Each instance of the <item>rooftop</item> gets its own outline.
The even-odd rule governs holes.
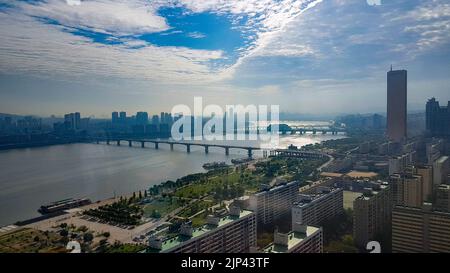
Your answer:
[[[308,237],[311,236],[320,230],[320,228],[309,226],[306,229],[306,233],[291,231],[288,235],[288,244],[287,246],[283,245],[278,245],[273,243],[269,245],[263,249],[263,252],[268,253],[285,253],[299,244],[303,241]]]
[[[372,178],[377,176],[378,174],[374,172],[368,172],[356,171],[352,171],[346,174],[346,175],[352,178]]]
[[[290,181],[292,182],[282,183],[278,184],[272,187],[267,189],[263,189],[254,194],[255,195],[264,194],[262,193],[269,192],[273,192],[281,189],[287,186],[293,185],[295,184],[299,184],[299,182],[297,181]]]
[[[334,193],[338,191],[344,191],[340,188],[328,188],[324,190],[322,192],[314,194],[299,194],[299,197],[305,197],[294,203],[294,207],[302,207],[322,199],[323,198],[324,198],[328,195]]]
[[[247,216],[254,212],[247,210],[242,210],[239,216],[232,215],[228,215],[219,219],[218,225],[206,224],[202,226],[197,228],[193,228],[192,237],[183,235],[180,234],[174,237],[164,239],[162,243],[162,247],[159,251],[159,249],[148,248],[148,252],[163,252],[173,248],[185,242],[190,240],[201,236],[216,229],[224,226],[234,221],[238,220]]]

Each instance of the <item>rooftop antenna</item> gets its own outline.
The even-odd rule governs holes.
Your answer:
[[[390,71],[394,70],[393,69],[392,63],[391,66]]]

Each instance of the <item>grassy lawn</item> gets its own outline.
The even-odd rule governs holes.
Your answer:
[[[151,217],[154,211],[158,211],[161,215],[162,218],[172,211],[179,207],[177,200],[175,198],[165,197],[166,198],[161,197],[154,200],[150,203],[143,206],[144,216],[147,217]]]

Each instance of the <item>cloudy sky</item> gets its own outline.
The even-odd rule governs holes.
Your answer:
[[[380,5],[368,5],[367,0],[86,0],[36,0],[20,1],[0,0],[0,112],[21,114],[60,115],[66,112],[81,111],[83,115],[108,117],[113,110],[160,112],[169,111],[176,104],[193,104],[193,96],[202,96],[205,103],[224,104],[278,104],[283,112],[323,114],[385,112],[386,73],[392,63],[395,69],[408,69],[408,101],[410,110],[424,109],[425,100],[433,96],[444,103],[450,99],[450,5],[448,0],[382,0]]]

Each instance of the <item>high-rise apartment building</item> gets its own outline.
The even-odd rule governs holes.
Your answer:
[[[397,253],[426,253],[439,252],[450,253],[450,213],[433,211],[431,203],[425,203],[422,208],[403,207],[399,206],[395,207],[392,212],[392,252]]]
[[[390,69],[392,70],[387,73],[387,137],[391,140],[395,142],[401,142],[405,140],[407,136],[407,70],[394,70]]]
[[[274,242],[265,247],[263,250],[264,253],[323,253],[323,235],[322,228],[315,227],[311,226],[306,226],[298,224],[293,224],[293,228],[291,232],[287,233],[281,233],[275,230],[274,237]]]
[[[343,188],[332,188],[322,187],[317,189],[317,194],[299,194],[297,201],[293,204],[291,212],[292,214],[292,221],[293,225],[299,224],[303,225],[318,226],[324,221],[332,218],[344,212],[343,205]]]
[[[375,184],[372,188],[365,189],[363,195],[354,200],[353,207],[353,236],[355,244],[360,247],[365,247],[369,241],[373,240],[377,236],[384,232],[386,232],[389,228],[391,216],[391,193],[389,185],[386,182]]]
[[[447,177],[449,173],[450,175],[450,160],[448,156],[442,156],[436,160],[433,164],[433,185],[438,186],[441,184],[443,184],[447,183]]]
[[[422,190],[423,198],[422,198],[424,202],[429,201],[430,201],[433,195],[433,167],[429,165],[415,165],[414,168],[414,174],[419,175],[422,177],[422,186],[423,186]]]
[[[435,201],[434,208],[436,211],[449,212],[450,212],[450,185],[442,184],[435,190]]]
[[[435,100],[435,98],[431,98],[426,105],[426,126],[427,132],[432,136],[450,137],[450,101],[448,101],[447,107],[441,107],[438,101]]]
[[[290,214],[291,208],[293,203],[295,202],[299,192],[300,183],[297,181],[292,181],[292,182],[280,184],[271,188],[262,190],[250,196],[249,204],[249,208],[255,212],[257,216],[257,220],[259,225],[267,225],[271,224],[276,220],[282,217]]]
[[[396,205],[412,207],[421,207],[424,201],[423,196],[423,183],[422,176],[413,174],[411,170],[399,174],[395,174],[391,175],[389,180],[392,194],[393,204]]]
[[[149,247],[146,252],[155,253],[245,253],[250,251],[250,248],[256,247],[256,216],[254,212],[246,210],[242,210],[237,207],[231,207],[228,215],[223,217],[217,216],[208,216],[207,224],[197,228],[193,228],[191,223],[184,223],[181,227],[180,234],[175,237],[163,239],[153,235],[149,240]]]

